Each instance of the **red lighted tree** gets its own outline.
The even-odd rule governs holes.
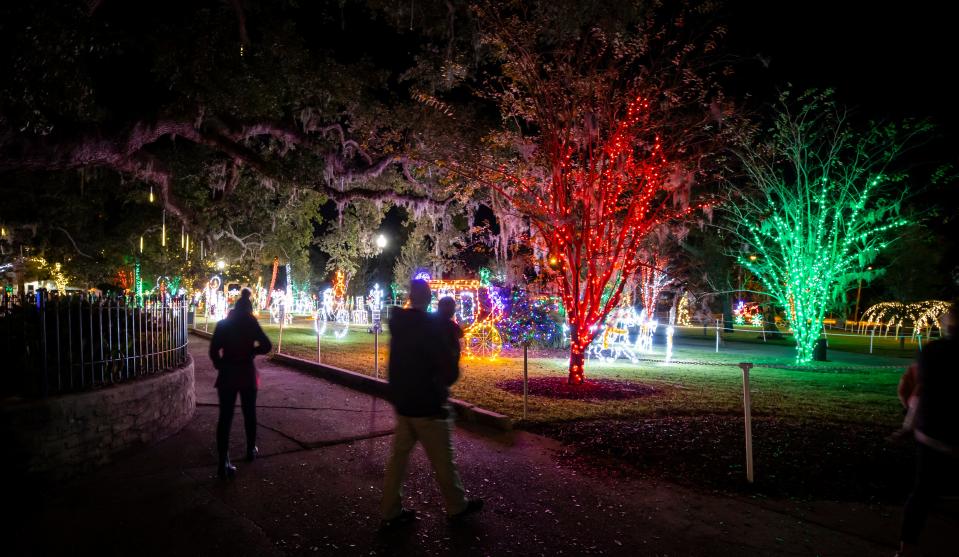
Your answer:
[[[490,5],[479,13],[488,31],[484,37],[502,61],[504,77],[489,87],[499,104],[507,130],[496,135],[498,161],[487,166],[483,182],[497,195],[505,198],[511,214],[498,215],[502,220],[521,219],[528,226],[518,227],[506,222],[505,229],[529,229],[532,243],[545,253],[550,273],[565,306],[570,329],[569,384],[583,383],[585,352],[606,316],[619,304],[625,285],[647,262],[642,246],[652,231],[695,210],[689,191],[704,167],[704,150],[722,121],[713,78],[702,63],[716,36],[709,35],[705,49],[669,36],[683,29],[680,18],[658,26],[653,14],[603,14],[543,9],[534,17],[522,9],[510,14]],[[620,28],[572,27],[571,12],[586,22],[615,21]],[[562,13],[562,22],[548,15]],[[641,21],[632,27],[622,22]]]

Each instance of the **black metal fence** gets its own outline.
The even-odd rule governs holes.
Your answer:
[[[0,301],[0,388],[3,395],[44,396],[86,390],[160,372],[180,366],[187,361],[187,329],[188,303],[177,299],[149,299],[138,302],[132,297],[98,297],[87,295],[58,296],[41,291],[23,299],[6,295]]]

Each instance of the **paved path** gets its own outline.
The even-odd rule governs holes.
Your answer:
[[[213,478],[215,406],[214,377],[203,340],[191,338],[191,352],[195,358],[199,406],[195,417],[183,432],[69,485],[56,496],[21,514],[26,524],[13,538],[13,554],[182,555],[595,555],[825,555],[848,556],[891,555],[899,514],[846,505],[806,506],[695,492],[666,483],[608,478],[601,471],[573,469],[553,457],[560,447],[550,440],[524,433],[494,437],[458,429],[455,441],[464,482],[471,494],[485,496],[488,509],[466,525],[451,529],[444,521],[438,493],[421,449],[415,451],[407,486],[408,503],[421,513],[413,526],[386,535],[376,534],[378,501],[385,460],[391,440],[392,410],[382,401],[264,361],[258,414],[261,458],[253,464],[240,463],[237,480],[223,483]],[[240,410],[234,425],[234,455],[243,455]]]

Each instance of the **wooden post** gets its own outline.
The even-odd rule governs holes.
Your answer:
[[[319,321],[319,313],[317,313],[317,318],[313,322],[313,330],[316,331],[316,363],[320,363],[320,328],[316,325]]]
[[[751,424],[751,402],[749,382],[749,371],[753,365],[752,363],[740,363],[743,375],[743,390],[745,433],[746,459],[746,473],[748,483],[754,483],[753,458]]]
[[[523,418],[525,421],[527,417],[528,397],[528,343],[524,343],[523,348],[524,346],[523,373]]]
[[[285,303],[280,308],[280,326],[277,347],[276,353],[280,355],[282,348],[282,339],[285,321]]]
[[[373,324],[374,338],[374,368],[375,376],[378,380],[379,377],[378,366],[378,342],[379,326],[379,322]]]

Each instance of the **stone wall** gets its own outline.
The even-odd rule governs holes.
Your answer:
[[[98,390],[29,401],[6,400],[0,403],[0,431],[4,452],[0,465],[4,481],[27,479],[31,482],[58,482],[105,464],[118,454],[158,441],[182,429],[193,416],[196,404],[194,384],[194,365],[191,357],[183,367]]]

